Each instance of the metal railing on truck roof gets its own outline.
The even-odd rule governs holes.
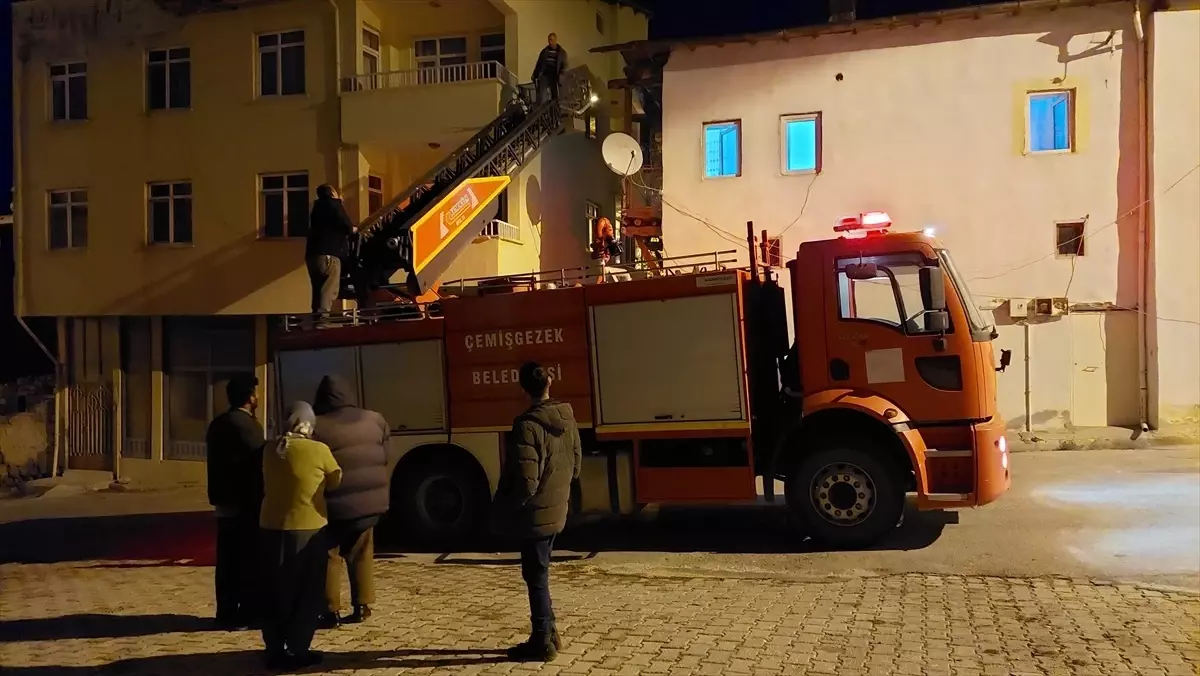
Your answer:
[[[708,273],[727,270],[738,263],[736,249],[664,258],[657,269],[649,269],[636,264],[604,266],[592,265],[535,272],[521,275],[509,275],[459,279],[440,286],[440,290],[450,295],[480,295],[560,288],[586,283],[596,283],[603,275],[605,283],[625,283],[658,277]],[[332,312],[325,317],[309,314],[286,315],[283,319],[283,330],[288,331],[322,329],[369,324],[385,321],[414,321],[441,316],[441,301],[426,303],[387,303],[364,309],[355,308]]]

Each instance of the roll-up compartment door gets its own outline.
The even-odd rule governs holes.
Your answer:
[[[381,413],[392,429],[400,432],[441,430],[445,428],[446,414],[444,364],[441,340],[426,340],[399,343],[367,345],[360,348],[364,407]]]
[[[739,319],[733,293],[594,306],[591,314],[601,424],[619,424],[690,421],[694,422],[745,420],[744,378]]]
[[[302,400],[312,405],[320,380],[327,375],[339,375],[351,388],[350,396],[354,399],[352,405],[358,405],[358,382],[354,347],[342,347],[316,350],[283,351],[279,355],[279,382],[280,402],[284,417],[293,402]]]

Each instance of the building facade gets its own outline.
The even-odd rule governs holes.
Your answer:
[[[316,0],[178,2],[145,0],[25,0],[15,4],[16,297],[18,315],[59,318],[57,353],[64,368],[58,439],[68,467],[110,469],[137,479],[202,477],[204,426],[225,406],[223,388],[231,373],[250,370],[259,374],[264,402],[270,390],[269,334],[275,315],[308,311],[309,287],[302,257],[308,212],[317,184],[339,185],[352,219],[364,219],[414,182],[499,113],[519,83],[527,82],[549,32],[556,32],[574,67],[585,65],[600,94],[619,68],[619,56],[589,53],[595,45],[646,36],[646,16],[621,3],[595,0],[438,0],[427,2]],[[452,276],[482,276],[582,264],[592,215],[612,214],[619,186],[600,158],[600,137],[626,122],[610,117],[624,108],[604,99],[589,115],[583,133],[561,135],[522,170],[505,194],[500,217],[455,263]]]
[[[781,239],[784,258],[804,240],[829,238],[839,216],[884,209],[901,231],[932,228],[953,252],[982,309],[993,312],[999,332],[998,347],[1012,350],[1012,365],[999,378],[1000,407],[1011,430],[1109,426],[1181,427],[1195,436],[1200,425],[1200,274],[1193,263],[1200,249],[1200,54],[1200,16],[1195,2],[1150,12],[1131,2],[1084,3],[1056,0],[800,29],[766,36],[671,45],[624,45],[614,50],[671,52],[662,75],[662,199],[664,242],[671,255],[735,248],[745,253],[746,222]],[[1032,298],[1066,298],[1066,314],[1029,318],[1027,306]]]

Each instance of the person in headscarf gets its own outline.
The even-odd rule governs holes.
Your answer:
[[[312,439],[316,418],[311,405],[299,400],[292,404],[283,435],[267,445],[263,455],[264,496],[260,515],[261,541],[266,589],[262,630],[267,667],[275,669],[299,669],[319,664],[322,655],[310,649],[324,605],[324,591],[328,548],[324,531],[328,521],[324,491],[340,485],[342,473],[328,446]]]

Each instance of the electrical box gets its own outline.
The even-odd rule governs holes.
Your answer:
[[[1027,316],[1031,318],[1038,317],[1054,317],[1068,314],[1069,310],[1068,300],[1064,297],[1051,297],[1047,298],[1036,298],[1029,300],[1027,310]]]
[[[1026,319],[1029,315],[1029,309],[1030,299],[1024,298],[1010,298],[1008,301],[1008,312],[1011,319]]]

